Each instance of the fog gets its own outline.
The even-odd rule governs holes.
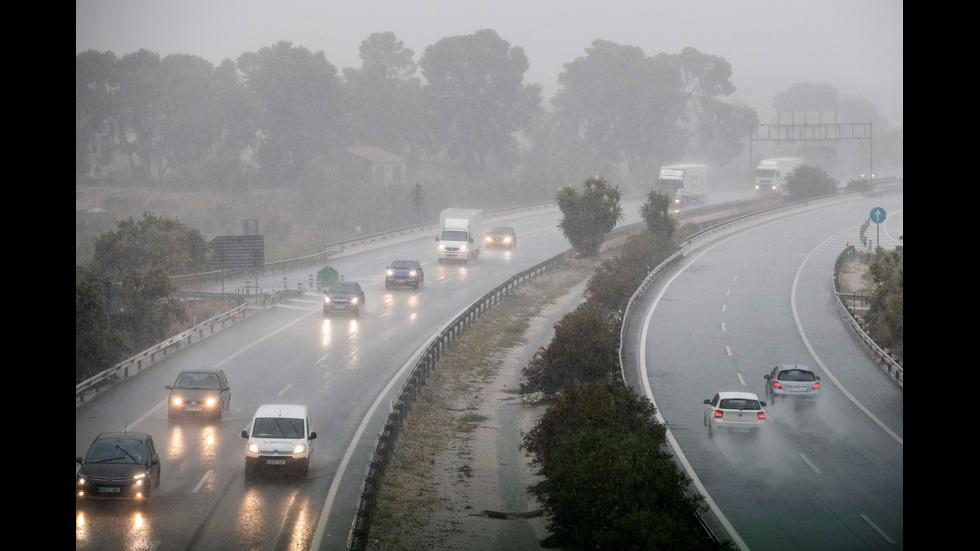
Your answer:
[[[467,35],[481,29],[492,29],[512,45],[523,48],[531,65],[525,81],[541,85],[545,103],[554,96],[564,64],[584,55],[585,50],[595,38],[639,47],[648,55],[679,53],[685,46],[726,59],[731,64],[736,91],[731,99],[757,109],[761,122],[770,120],[772,97],[798,81],[836,86],[842,96],[870,100],[893,126],[903,123],[903,47],[904,5],[900,0],[821,0],[747,0],[735,3],[706,0],[620,0],[606,3],[554,0],[471,0],[463,3],[456,0],[289,1],[253,0],[172,1],[128,0],[76,0],[76,54],[88,50],[109,51],[121,56],[143,48],[161,55],[184,54],[199,56],[215,64],[284,40],[323,54],[339,69],[359,66],[358,45],[372,33],[390,31],[419,57],[426,47],[445,37]]]

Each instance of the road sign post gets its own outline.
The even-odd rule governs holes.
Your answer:
[[[880,226],[885,220],[887,216],[886,211],[880,207],[876,207],[871,210],[870,217],[871,221],[876,224],[876,249],[880,247]]]

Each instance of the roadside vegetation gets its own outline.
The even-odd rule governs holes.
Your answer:
[[[904,247],[899,247],[893,251],[878,250],[871,259],[869,266],[875,285],[868,311],[864,316],[864,320],[868,324],[870,337],[881,347],[890,350],[902,363],[904,359]]]
[[[697,514],[703,510],[703,498],[689,490],[690,480],[676,465],[666,448],[666,427],[656,420],[653,403],[626,386],[620,377],[618,353],[621,308],[652,268],[668,257],[676,247],[671,240],[677,226],[668,211],[669,198],[654,190],[640,209],[648,228],[628,239],[619,255],[603,262],[587,283],[586,302],[560,320],[549,345],[540,349],[522,373],[521,393],[528,400],[548,400],[549,407],[537,425],[523,436],[523,448],[545,479],[529,489],[541,502],[549,517],[551,535],[541,546],[568,549],[704,550],[731,549],[730,543],[717,543],[705,533]],[[578,220],[600,220],[598,213],[586,214],[577,206],[567,209]],[[595,200],[591,207],[615,213],[611,206]],[[597,221],[592,228],[598,230],[603,226]]]

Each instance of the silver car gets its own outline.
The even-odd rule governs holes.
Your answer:
[[[774,367],[771,372],[763,376],[766,381],[765,386],[765,396],[774,404],[778,400],[798,400],[810,403],[818,398],[820,393],[820,377],[813,372],[808,366],[792,364],[781,364]]]

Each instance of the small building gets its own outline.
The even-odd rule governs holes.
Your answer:
[[[353,146],[341,148],[342,152],[337,159],[338,168],[342,177],[349,181],[367,184],[381,185],[400,184],[408,181],[407,168],[407,162],[405,158],[375,146]]]

